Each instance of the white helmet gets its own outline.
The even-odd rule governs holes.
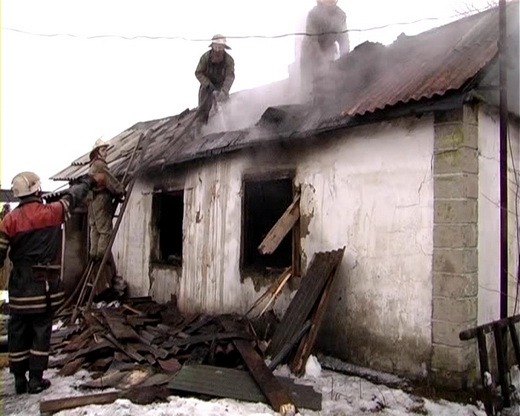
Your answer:
[[[28,171],[17,174],[13,179],[12,182],[12,190],[15,197],[22,197],[30,195],[35,193],[41,189],[41,184],[40,177],[33,172]]]
[[[338,0],[317,0],[318,3],[321,3],[329,5],[333,5],[337,4]]]
[[[98,138],[94,144],[90,153],[89,156],[92,160],[93,154],[94,152],[101,148],[106,147],[108,148],[110,145],[106,142],[100,138]]]
[[[224,47],[226,49],[230,49],[232,48],[227,45],[227,41],[225,36],[221,34],[215,34],[212,39],[212,43],[208,46],[211,47],[214,45],[220,45]]]

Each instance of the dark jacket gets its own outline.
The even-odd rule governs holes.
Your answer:
[[[40,313],[49,312],[57,307],[63,302],[64,294],[61,285],[59,269],[47,268],[51,264],[56,264],[60,241],[61,225],[67,217],[70,210],[78,204],[85,198],[89,189],[89,184],[81,183],[70,188],[62,199],[57,202],[46,204],[40,198],[35,196],[23,198],[18,207],[5,216],[0,225],[0,264],[3,264],[9,248],[9,256],[13,264],[9,281],[9,305],[11,313]]]
[[[211,82],[217,90],[223,91],[227,95],[228,95],[235,79],[234,66],[235,68],[234,59],[226,52],[225,52],[223,61],[217,64],[211,62],[210,58],[211,50],[201,56],[195,72],[195,76],[199,81],[201,85],[201,89],[207,87]]]

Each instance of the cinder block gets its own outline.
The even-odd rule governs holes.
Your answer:
[[[477,325],[476,319],[469,322],[463,323],[457,323],[441,321],[432,321],[432,342],[436,344],[440,344],[448,346],[458,347],[462,347],[466,341],[461,341],[459,338],[459,333],[464,330],[471,328]]]
[[[433,243],[435,248],[473,248],[477,247],[478,241],[478,234],[477,225],[474,223],[460,224],[440,223],[434,225]]]
[[[434,174],[463,173],[471,173],[478,174],[478,153],[476,149],[466,147],[462,147],[457,149],[435,150],[434,159]]]
[[[456,223],[460,224],[465,223],[476,223],[478,220],[478,205],[476,199],[451,200],[435,199],[434,204],[434,223],[439,224],[452,223]]]
[[[478,252],[476,248],[472,249],[448,249],[435,248],[433,255],[433,271],[436,272],[456,274],[460,274],[473,273],[478,271]]]
[[[434,175],[434,197],[442,199],[461,198],[465,198],[474,199],[478,198],[478,175],[465,173],[462,174]]]
[[[473,297],[478,295],[478,273],[454,274],[435,272],[433,275],[433,297],[447,297],[460,298]]]
[[[477,320],[477,312],[478,306],[477,297],[463,298],[455,299],[457,298],[447,298],[433,297],[433,308],[432,319],[435,321],[440,321],[452,323],[463,323],[463,324]]]

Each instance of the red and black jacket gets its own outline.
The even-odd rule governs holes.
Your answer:
[[[58,307],[63,301],[64,295],[58,273],[52,278],[35,274],[32,266],[41,265],[48,265],[55,262],[59,250],[61,225],[64,221],[68,205],[65,201],[44,204],[40,198],[34,197],[23,198],[19,206],[7,215],[0,224],[0,265],[4,262],[9,246],[10,250],[9,255],[13,265],[9,281],[9,305],[11,313],[42,313]]]

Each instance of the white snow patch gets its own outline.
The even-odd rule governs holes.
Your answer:
[[[313,377],[315,378],[320,377],[322,368],[320,364],[315,356],[311,355],[308,359],[306,364],[305,371],[305,376],[308,377]]]
[[[313,386],[315,390],[322,393],[322,412],[300,409],[300,414],[307,416],[340,416],[370,414],[393,416],[400,416],[412,414],[423,414],[435,416],[486,416],[483,408],[444,401],[434,402],[394,388],[374,384],[362,378],[344,375],[330,370],[320,370],[320,374],[311,376],[307,374],[304,378],[299,379],[292,377],[298,383]],[[168,415],[187,416],[263,416],[279,415],[267,404],[241,402],[229,399],[217,399],[205,401],[194,398],[179,397],[171,395],[167,403],[158,403],[144,406],[134,404],[127,400],[121,399],[109,405],[94,405],[57,412],[55,416],[124,416],[137,415],[164,416]],[[14,395],[14,379],[5,368],[0,371],[2,391],[2,403],[3,415],[13,415],[22,416],[39,415],[39,401],[102,392],[98,390],[81,391],[76,387],[92,378],[86,371],[80,371],[71,377],[59,377],[56,370],[47,370],[45,376],[53,382],[50,389],[37,395]],[[276,375],[290,376],[290,372],[286,365],[274,371]],[[312,372],[319,368],[312,359],[308,367]]]

